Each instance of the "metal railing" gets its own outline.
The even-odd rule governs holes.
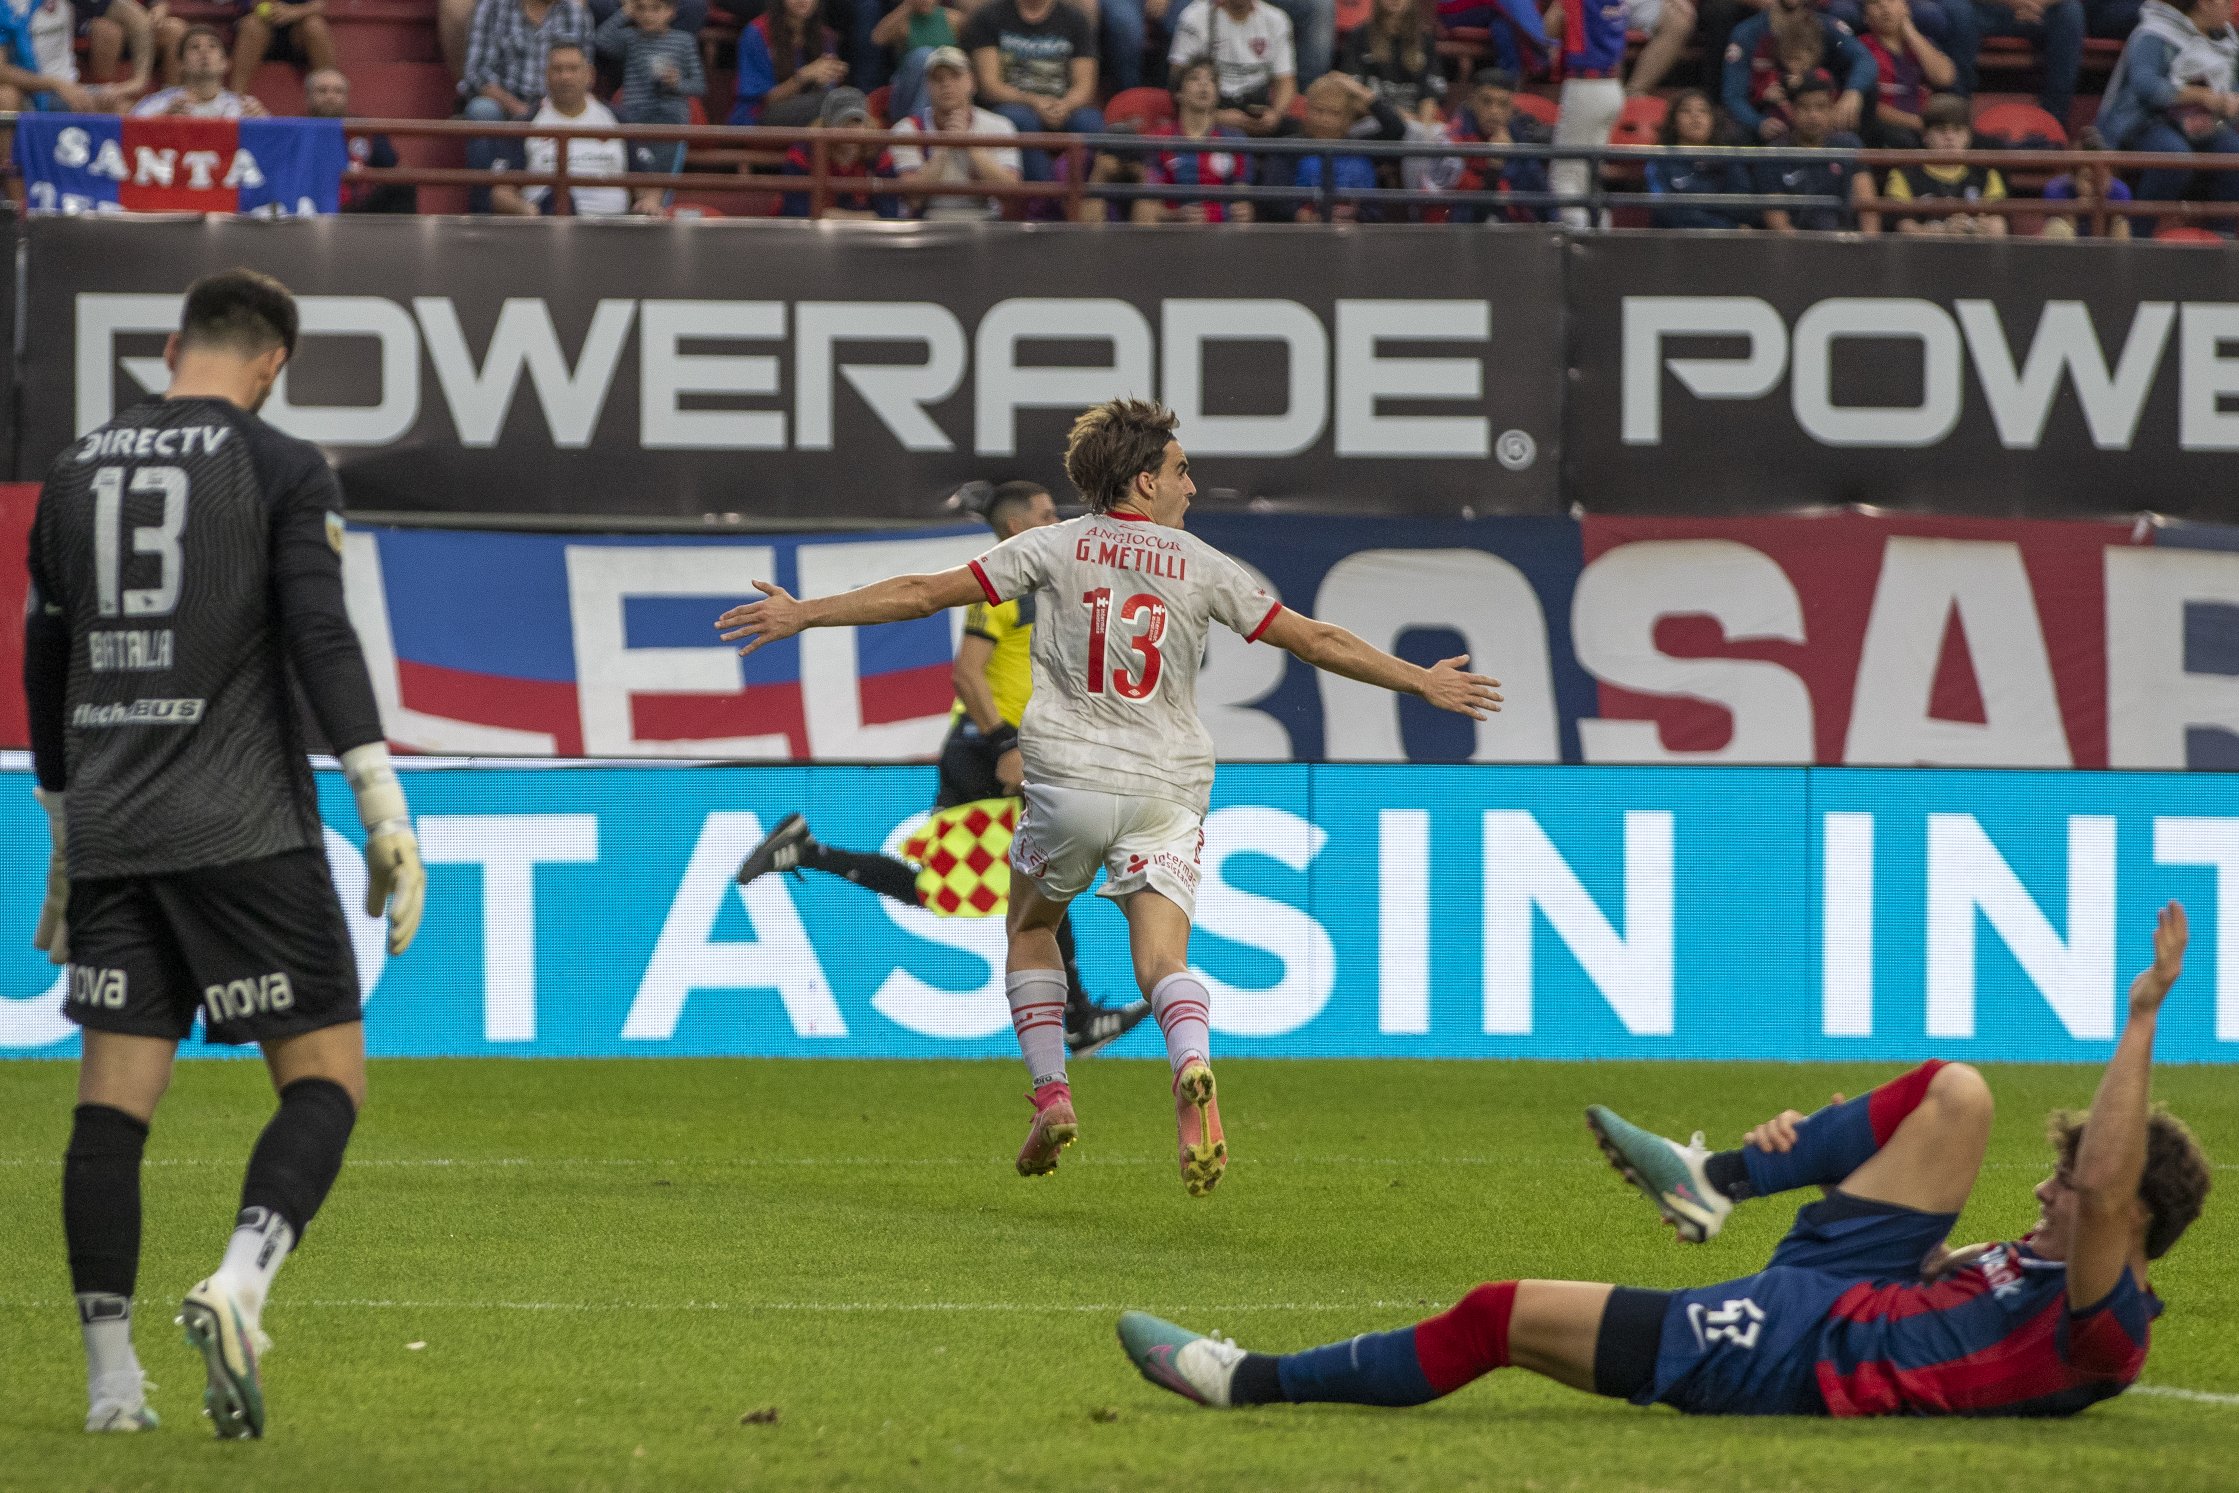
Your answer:
[[[2239,170],[2239,157],[2209,153],[2130,153],[2016,149],[1967,151],[1807,149],[1793,146],[1685,147],[1307,139],[1302,137],[1147,137],[1136,133],[979,135],[862,129],[633,125],[603,127],[479,121],[354,119],[344,122],[347,134],[459,140],[595,139],[685,145],[728,165],[777,164],[796,146],[806,146],[806,176],[703,169],[590,176],[573,170],[563,148],[548,172],[417,166],[356,169],[350,179],[371,184],[484,187],[500,184],[549,187],[557,214],[573,212],[570,189],[583,186],[722,194],[806,194],[810,217],[823,217],[841,196],[1055,201],[1072,218],[1086,201],[1237,202],[1311,206],[1327,221],[1340,205],[1525,210],[1584,208],[1595,223],[1609,210],[1684,207],[1740,213],[1826,209],[1879,213],[1887,219],[1969,216],[2090,218],[2101,235],[2115,218],[2211,222],[2239,222],[2239,203],[2016,198],[1996,202],[1750,193],[1661,195],[1610,185],[1602,168],[1636,168],[1654,160],[1727,160],[1750,167],[1774,163],[1843,163],[1874,173],[1914,165],[1981,166],[2020,175],[2087,168],[2204,171]],[[1337,186],[1334,164],[1338,158],[1585,161],[1592,165],[1585,193],[1470,191]],[[832,149],[845,144],[876,150],[971,148],[1045,150],[1065,162],[1055,181],[911,182],[836,173]],[[1157,151],[1212,151],[1263,158],[1319,158],[1317,185],[1203,185],[1091,182],[1089,167],[1097,154],[1141,158]]]

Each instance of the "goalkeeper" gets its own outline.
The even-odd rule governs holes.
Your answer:
[[[343,604],[341,490],[321,452],[256,418],[294,350],[299,316],[290,292],[266,275],[231,269],[193,284],[166,352],[170,387],[81,438],[49,468],[30,537],[24,680],[38,785],[53,823],[49,886],[35,942],[69,972],[65,1014],[85,1029],[74,1119],[62,1170],[63,1225],[88,1364],[89,1432],[135,1432],[155,1424],[130,1331],[142,1228],[141,1153],[179,1045],[200,1018],[206,1042],[260,1045],[280,1103],[249,1157],[234,1231],[219,1267],[186,1295],[178,1316],[207,1373],[206,1406],[221,1439],[263,1434],[259,1319],[274,1278],[334,1184],[367,1084],[354,949],[332,878],[293,688],[297,682],[326,743],[341,756],[365,828],[366,912],[388,914],[390,952],[402,953],[420,922],[424,878],[405,799],[390,765],[367,669]]]
[[[1017,731],[1032,689],[1031,650],[1034,599],[1030,595],[995,607],[979,602],[969,606],[953,673],[957,699],[939,761],[936,811],[990,799],[1019,797],[1024,776]],[[742,863],[737,878],[742,885],[771,872],[818,871],[840,876],[910,906],[923,906],[917,867],[897,857],[838,849],[816,841],[804,816],[796,812],[784,816]],[[1069,916],[1055,930],[1067,975],[1066,1046],[1073,1057],[1097,1053],[1141,1022],[1150,1010],[1146,1000],[1115,1007],[1094,1003],[1083,988]],[[982,515],[998,540],[1059,521],[1052,497],[1040,484],[1013,480],[991,489]]]

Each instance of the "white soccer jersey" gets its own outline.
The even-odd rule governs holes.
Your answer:
[[[1178,802],[1204,812],[1215,767],[1211,742],[1197,714],[1196,681],[1212,621],[1255,641],[1281,608],[1237,563],[1194,536],[1129,513],[1094,514],[1015,535],[970,564],[991,604],[1037,592],[1032,652],[1034,687],[1020,730],[1027,781]]]

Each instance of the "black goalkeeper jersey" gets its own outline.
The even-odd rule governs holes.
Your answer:
[[[292,665],[329,748],[338,753],[382,737],[373,694],[343,602],[341,490],[322,453],[220,398],[147,401],[78,440],[49,467],[32,529],[25,671],[35,757],[43,786],[68,790],[68,857],[72,878],[145,876],[251,860],[322,844],[312,778],[289,679]]]

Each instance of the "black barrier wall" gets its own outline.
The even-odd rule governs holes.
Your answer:
[[[1572,239],[1544,229],[1201,227],[1113,229],[1001,225],[516,222],[435,218],[256,220],[43,218],[27,224],[19,476],[33,479],[69,440],[162,383],[160,350],[185,284],[210,269],[244,263],[279,274],[304,297],[304,344],[267,414],[330,450],[359,509],[673,523],[712,514],[818,525],[922,519],[962,480],[1016,474],[1064,488],[1059,453],[1071,414],[1112,393],[1154,393],[1176,407],[1210,498],[1360,513],[1752,513],[1840,502],[2034,517],[2136,511],[2228,519],[2239,430],[2239,289],[2228,253],[2167,246],[1635,234]]]

